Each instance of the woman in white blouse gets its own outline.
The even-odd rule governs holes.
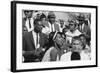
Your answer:
[[[66,53],[62,55],[60,61],[65,61],[66,63],[66,61],[79,60],[90,60],[90,56],[86,53],[85,53],[84,49],[83,44],[78,36],[77,36],[73,38],[72,41],[72,50],[71,51]]]

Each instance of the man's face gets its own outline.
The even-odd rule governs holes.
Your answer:
[[[35,31],[37,32],[41,32],[42,30],[42,26],[43,28],[42,23],[41,21],[38,21],[34,28]]]
[[[65,21],[60,21],[61,28],[62,26],[63,28],[64,22]]]
[[[53,23],[55,22],[55,17],[50,17],[49,20],[52,24]]]
[[[80,52],[82,49],[82,42],[79,40],[74,40],[72,44],[72,50],[76,52]]]
[[[42,18],[41,21],[44,22],[46,21],[46,18]]]
[[[26,11],[24,12],[26,17],[27,18],[31,18],[33,13],[32,11]]]
[[[68,30],[68,28],[66,28],[62,31],[64,31],[65,34]]]
[[[79,20],[79,24],[83,24],[84,21],[83,20]]]
[[[46,22],[46,18],[42,18],[41,20],[43,24],[46,24],[47,20]]]
[[[80,37],[80,38],[83,44],[85,45],[86,43],[86,38],[83,36]]]

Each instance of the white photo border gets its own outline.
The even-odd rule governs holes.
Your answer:
[[[65,68],[63,67],[68,68],[81,67],[81,66],[85,67],[85,66],[89,67],[87,66],[97,66],[97,35],[96,37],[97,33],[96,34],[97,30],[97,18],[96,15],[97,17],[96,13],[97,14],[95,6],[94,5],[93,9],[91,5],[89,9],[88,5],[87,7],[85,6],[81,7],[81,5],[71,5],[73,6],[69,5],[67,7],[67,3],[66,6],[63,6],[63,4],[61,4],[61,7],[59,3],[57,6],[51,3],[52,4],[48,3],[49,4],[44,3],[26,2],[21,2],[15,1],[16,3],[16,21],[15,19],[16,23],[16,57],[15,55],[16,59],[16,71],[26,70],[30,70],[47,69],[45,68],[49,69],[52,68],[50,69],[56,68],[54,69],[59,68],[57,69],[61,68]],[[33,63],[23,63],[22,60],[22,10],[39,10],[54,11],[70,12],[78,12],[87,13],[91,13],[91,49],[92,47],[91,54],[91,60],[80,61],[60,62],[41,62],[37,63],[39,62],[35,63],[37,62]]]

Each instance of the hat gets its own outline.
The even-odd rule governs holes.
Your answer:
[[[55,12],[50,11],[48,14],[48,18],[55,18],[56,17],[54,13]]]

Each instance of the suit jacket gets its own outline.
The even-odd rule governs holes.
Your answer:
[[[35,50],[34,40],[33,37],[35,35],[32,35],[32,31],[30,32],[26,32],[23,36],[23,50],[26,51],[31,51]],[[39,36],[40,36],[39,43],[41,47],[45,47],[48,42],[48,40],[47,35],[46,35],[42,33],[40,33]]]
[[[87,37],[91,37],[91,31],[89,26],[84,23],[83,29],[80,29],[79,27],[79,31],[81,31],[81,32],[86,34]]]
[[[28,31],[29,32],[33,30],[34,26],[33,21],[34,23],[34,19],[32,18],[30,18],[30,22],[31,28],[29,26],[29,20],[26,18],[22,18],[22,21],[23,31]]]
[[[55,31],[60,31],[60,27],[59,26],[55,21],[54,26]],[[50,22],[47,22],[43,25],[45,26],[49,28],[50,28],[49,24],[50,26]]]
[[[30,61],[34,61],[35,58],[37,58],[34,54],[36,50],[33,37],[35,35],[32,35],[32,31],[30,32],[26,32],[23,36],[23,51],[25,51],[25,53],[23,55],[26,60]],[[45,46],[48,42],[48,40],[45,34],[41,33],[38,35],[40,35],[39,44],[40,42],[40,47],[44,47],[45,47]],[[43,48],[39,48],[41,49]]]

